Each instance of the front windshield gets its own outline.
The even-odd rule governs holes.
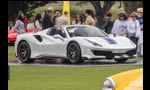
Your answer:
[[[76,36],[83,37],[107,37],[107,34],[106,34],[99,29],[95,27],[87,26],[74,26],[66,28],[71,38],[72,37],[78,37]]]

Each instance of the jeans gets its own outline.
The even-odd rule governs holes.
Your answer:
[[[131,41],[132,40],[135,44],[136,46],[135,52],[136,54],[137,50],[138,38],[136,37],[129,37]]]

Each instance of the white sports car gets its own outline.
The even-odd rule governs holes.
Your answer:
[[[31,33],[19,35],[15,43],[16,56],[18,56],[21,62],[24,63],[31,63],[35,61],[33,60],[39,59],[43,59],[48,60],[46,59],[62,58],[69,62],[74,64],[77,63],[81,63],[85,60],[90,60],[109,59],[113,59],[118,62],[124,62],[129,58],[133,57],[134,53],[135,55],[135,50],[136,46],[132,41],[125,37],[117,36],[118,37],[113,37],[107,34],[103,31],[95,27],[87,25],[71,25],[69,26],[64,26],[63,25],[62,30],[56,30],[56,28],[51,28],[35,33]]]

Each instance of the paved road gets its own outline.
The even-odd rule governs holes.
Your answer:
[[[8,61],[8,65],[25,65],[40,66],[57,66],[72,67],[91,67],[106,66],[116,66],[131,65],[143,65],[143,60],[128,60],[127,62],[123,63],[117,63],[113,60],[97,60],[95,61],[87,60],[82,64],[77,65],[71,64],[64,64],[62,60],[58,59],[59,60],[36,60],[34,63],[30,64],[25,64],[21,63],[18,61]]]

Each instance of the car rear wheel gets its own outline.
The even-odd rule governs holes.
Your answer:
[[[123,63],[127,61],[128,59],[129,58],[124,58],[122,59],[113,59],[118,63]]]
[[[81,57],[81,51],[80,46],[75,42],[73,42],[69,44],[67,49],[67,53],[68,61],[69,62],[73,64],[79,64],[84,62],[83,58],[82,60]]]
[[[22,63],[33,63],[34,61],[34,59],[30,59],[31,51],[29,44],[25,41],[23,41],[18,45],[17,49],[17,53],[19,58]]]

